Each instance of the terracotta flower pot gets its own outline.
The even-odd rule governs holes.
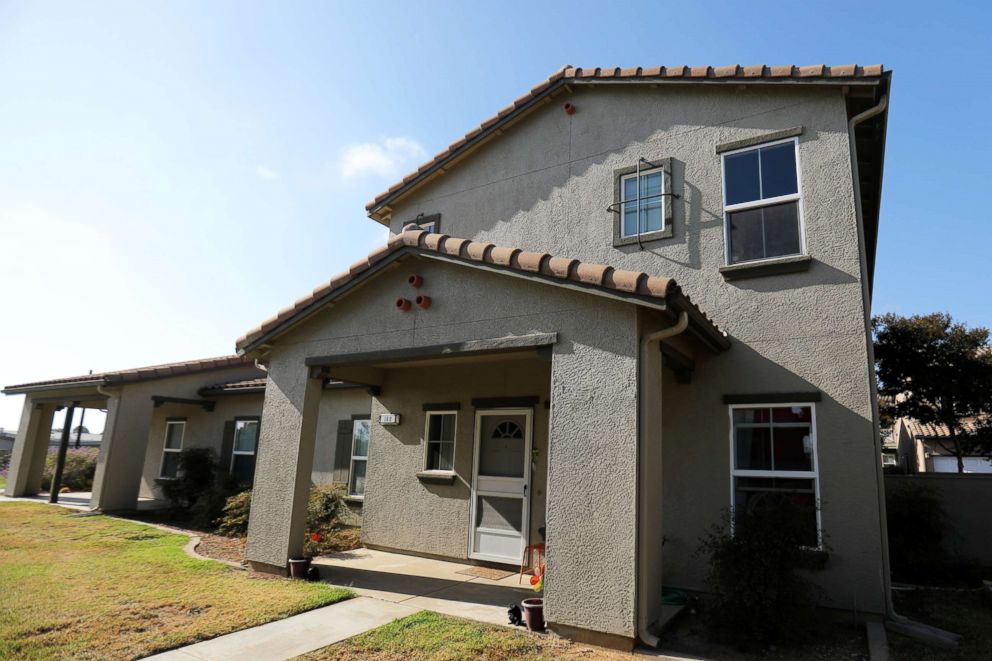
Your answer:
[[[297,557],[288,559],[290,577],[296,579],[305,579],[311,564],[311,558],[307,557]]]
[[[523,600],[521,604],[523,608],[523,618],[529,631],[537,632],[544,631],[545,625],[543,614],[543,608],[544,602],[543,598],[529,598]]]

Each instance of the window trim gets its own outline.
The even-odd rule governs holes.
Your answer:
[[[231,446],[231,460],[228,469],[228,474],[233,476],[235,456],[253,456],[257,460],[258,445],[260,434],[260,417],[256,416],[254,417],[236,417],[234,420],[234,435]],[[242,422],[256,422],[256,432],[255,449],[251,452],[237,451],[237,425]]]
[[[640,172],[641,176],[657,171],[662,172],[662,225],[661,229],[628,236],[623,235],[623,196],[622,181],[637,174],[637,165],[614,169],[613,174],[614,187],[613,204],[609,207],[613,214],[613,247],[619,247],[674,237],[674,223],[675,225],[674,184],[672,173],[673,158],[667,157],[648,161],[650,166]]]
[[[165,433],[163,437],[163,447],[162,456],[160,460],[160,468],[158,474],[158,479],[176,479],[178,476],[178,466],[176,476],[167,476],[163,474],[165,466],[165,461],[166,453],[181,453],[183,449],[186,425],[187,421],[184,419],[167,419],[165,426]],[[168,448],[167,445],[169,434],[169,428],[173,425],[181,425],[182,429],[180,436],[179,448]]]
[[[353,488],[354,468],[356,460],[365,462],[366,468],[366,481],[368,475],[367,471],[369,454],[371,442],[371,434],[372,426],[370,417],[363,417],[352,419],[352,428],[351,451],[349,467],[349,477],[348,481],[347,498],[355,500],[364,500],[365,493],[364,491],[360,494],[353,492]],[[369,447],[366,448],[366,456],[355,455],[355,429],[357,424],[363,422],[368,423],[369,429]]]
[[[808,253],[803,198],[802,172],[799,149],[799,135],[780,139],[773,139],[739,148],[720,152],[721,164],[721,180],[723,209],[724,257],[726,267],[745,265],[759,265],[782,260],[787,258],[808,257]],[[798,210],[799,236],[800,251],[796,253],[736,262],[731,262],[731,245],[729,229],[729,213],[772,206],[796,201]],[[727,205],[726,157],[788,143],[792,143],[794,147],[797,189],[797,193]],[[760,181],[760,156],[759,158],[759,183]]]
[[[814,497],[817,533],[817,547],[803,547],[812,550],[824,550],[820,486],[817,423],[817,411],[816,402],[806,401],[788,402],[733,404],[728,405],[729,432],[730,488],[730,522],[732,535],[734,526],[735,490],[735,480],[739,477],[745,477],[795,479],[812,479],[814,484]],[[759,409],[790,408],[793,407],[809,407],[811,412],[811,419],[809,425],[811,434],[813,471],[740,470],[736,468],[736,445],[734,417],[734,411],[740,409]],[[806,426],[805,423],[776,423],[781,426]],[[770,418],[768,424],[771,429],[775,424]]]
[[[457,451],[457,437],[458,411],[454,409],[448,409],[446,410],[437,410],[425,411],[424,443],[423,462],[423,473],[447,475],[454,472],[455,463]],[[449,469],[431,468],[427,463],[430,455],[430,448],[431,440],[429,436],[431,416],[451,415],[454,416],[452,445],[452,467]],[[437,440],[432,442],[439,443],[445,443],[446,441]]]

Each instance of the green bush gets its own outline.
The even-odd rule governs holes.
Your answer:
[[[251,490],[245,490],[228,498],[223,508],[221,517],[217,520],[219,534],[229,536],[243,536],[247,533],[252,494]]]
[[[817,586],[799,571],[820,568],[825,554],[804,549],[803,544],[809,541],[809,509],[786,497],[764,499],[762,506],[737,517],[731,530],[729,515],[703,538],[699,552],[709,558],[708,584],[714,593],[706,608],[706,620],[714,638],[740,645],[748,645],[795,642],[812,629]]]
[[[306,523],[305,552],[310,555],[319,555],[338,528],[338,512],[342,504],[340,491],[333,485],[311,486],[308,497]],[[247,533],[251,504],[252,492],[247,490],[228,497],[216,522],[218,533],[230,536],[239,536]]]
[[[308,500],[306,527],[306,536],[304,544],[304,549],[307,554],[312,556],[320,554],[323,550],[324,543],[337,527],[339,509],[342,505],[341,494],[332,484],[311,487]]]
[[[895,577],[908,581],[942,579],[947,571],[947,561],[942,544],[946,530],[945,514],[941,500],[933,490],[920,485],[903,485],[896,488],[888,489],[886,495],[886,506],[891,569]]]
[[[177,477],[172,479],[160,479],[156,481],[164,496],[171,502],[173,516],[197,528],[210,529],[222,515],[227,499],[239,489],[237,482],[217,464],[215,452],[208,448],[189,448],[182,451],[179,458]]]
[[[97,448],[72,448],[67,451],[61,481],[61,488],[67,488],[71,491],[91,491],[96,468],[98,452]],[[42,479],[42,490],[48,491],[51,487],[57,459],[57,451],[52,451],[47,455]]]
[[[197,499],[213,487],[216,461],[215,454],[211,448],[188,448],[181,451],[178,462],[177,476],[173,478],[161,478],[156,481],[166,499],[170,501],[176,510],[187,510],[196,503]]]

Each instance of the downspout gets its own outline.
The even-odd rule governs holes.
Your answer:
[[[855,134],[856,128],[859,124],[884,112],[888,104],[888,93],[882,95],[877,104],[851,118],[848,123],[849,143],[855,200],[855,209],[859,241],[862,248],[862,293],[864,305],[866,344],[870,375],[869,379],[873,422],[873,437],[876,462],[876,485],[882,553],[883,588],[885,596],[885,613],[887,619],[906,620],[895,612],[892,596],[888,537],[887,532],[884,475],[880,459],[882,450],[879,425],[880,421],[878,402],[877,382],[874,373],[875,360],[870,328],[870,295],[868,287],[867,259],[857,149]]]
[[[642,514],[649,503],[643,502],[643,486],[648,478],[642,457],[642,449],[648,441],[647,416],[648,404],[647,397],[648,375],[648,364],[652,346],[684,332],[688,327],[689,320],[687,312],[681,311],[675,324],[662,330],[647,334],[641,337],[640,346],[638,397],[638,427],[639,433],[637,455],[638,476],[637,483],[637,522],[635,527],[637,540],[636,548],[637,556],[637,596],[636,623],[638,636],[642,642],[657,649],[660,641],[659,637],[649,632],[648,628],[652,623],[646,621],[648,591],[643,583],[647,574],[647,559],[645,535],[641,532]]]

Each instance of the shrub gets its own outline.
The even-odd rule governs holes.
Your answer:
[[[933,490],[920,485],[904,485],[887,491],[886,505],[891,568],[894,575],[905,580],[923,580],[941,578],[947,570],[946,559],[942,544],[946,530],[945,515],[940,498]]]
[[[61,481],[61,487],[67,488],[71,491],[91,491],[96,468],[98,449],[94,448],[71,448],[67,451]],[[42,490],[50,490],[57,460],[57,451],[50,451],[46,458],[45,466],[42,478]]]
[[[352,549],[357,545],[356,529],[349,528],[343,533],[338,524],[338,513],[342,504],[341,493],[335,485],[312,486],[308,496],[304,550],[310,556],[340,550],[343,544]],[[247,533],[252,497],[251,489],[227,497],[220,516],[216,519],[217,531],[221,534],[231,536],[240,536]]]
[[[811,630],[814,619],[814,599],[818,588],[800,570],[816,569],[822,562],[822,555],[802,548],[809,538],[808,510],[787,497],[766,499],[761,506],[736,518],[731,532],[729,514],[703,538],[699,552],[708,557],[710,567],[707,581],[714,594],[706,610],[707,622],[714,637],[741,645],[793,642]]]
[[[324,549],[324,543],[333,533],[337,525],[337,516],[342,503],[340,492],[336,490],[334,485],[311,486],[308,501],[306,527],[306,537],[304,545],[305,552],[309,555],[319,555]]]
[[[217,520],[219,534],[229,536],[243,536],[247,533],[251,502],[252,490],[245,490],[228,498],[223,508],[221,517]]]
[[[170,501],[176,510],[187,510],[196,503],[197,499],[213,486],[216,460],[213,450],[208,448],[188,448],[181,451],[178,462],[177,477],[173,478],[163,478],[156,481],[166,499]]]

